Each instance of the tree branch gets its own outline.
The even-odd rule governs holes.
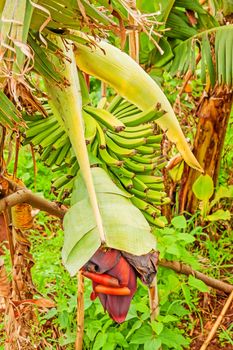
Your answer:
[[[220,290],[227,293],[231,293],[233,290],[233,285],[227,283],[214,278],[208,276],[198,271],[194,270],[189,266],[181,263],[179,262],[173,262],[164,260],[160,260],[162,261],[159,261],[159,265],[164,267],[169,268],[179,273],[187,275],[187,276],[192,275],[198,279],[202,280],[205,284],[215,289]]]
[[[23,203],[27,203],[31,205],[35,208],[45,211],[52,215],[56,216],[60,218],[63,218],[67,210],[68,209],[64,206],[59,206],[57,203],[51,202],[34,194],[29,190],[25,188],[22,188],[13,193],[6,197],[0,200],[0,213],[8,208],[15,206],[16,204]]]
[[[67,211],[66,207],[62,205],[62,206],[54,202],[49,201],[34,194],[29,190],[25,188],[21,188],[17,187],[18,190],[12,194],[0,200],[0,213],[13,206],[20,203],[27,203],[38,209],[45,211],[50,214],[62,219]],[[159,261],[159,265],[164,267],[169,268],[179,273],[187,275],[187,276],[192,275],[198,279],[202,280],[207,285],[215,289],[220,290],[229,294],[233,291],[233,285],[208,276],[198,271],[194,270],[189,266],[178,262],[174,262],[163,260]],[[10,186],[16,188],[15,184],[12,181]]]

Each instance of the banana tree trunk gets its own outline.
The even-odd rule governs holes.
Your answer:
[[[196,134],[194,142],[194,147],[193,152],[200,165],[203,167],[204,171],[212,177],[215,185],[217,184],[223,147],[232,104],[232,99],[233,95],[231,90],[225,86],[216,86],[209,94],[208,96],[203,95],[197,110],[198,121]],[[185,167],[181,183],[181,188],[179,194],[179,208],[180,212],[186,211],[192,213],[196,211],[198,203],[197,200],[192,191],[192,186],[194,182],[199,175],[197,171],[185,166]]]

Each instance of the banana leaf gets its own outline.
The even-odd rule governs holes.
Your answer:
[[[152,235],[150,227],[140,210],[135,207],[131,202],[128,195],[117,187],[111,180],[106,172],[101,168],[96,167],[91,169],[94,184],[106,238],[106,246],[136,255],[142,255],[156,249],[156,241],[154,236]],[[101,245],[101,241],[99,237],[98,230],[92,211],[92,209],[85,184],[80,172],[75,182],[75,187],[72,196],[72,205],[65,216],[64,221],[64,233],[65,235],[62,253],[63,263],[72,276],[86,263]]]

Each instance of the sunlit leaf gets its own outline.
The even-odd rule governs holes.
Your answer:
[[[201,292],[208,292],[209,290],[205,283],[202,281],[196,278],[191,275],[189,275],[188,282],[188,284],[192,287],[196,288],[197,289]]]
[[[230,210],[226,210],[220,209],[210,215],[206,216],[206,220],[209,221],[214,221],[225,220],[229,220],[231,219],[231,215],[229,211]]]
[[[214,190],[214,186],[212,178],[207,174],[205,175],[200,175],[194,183],[192,187],[192,189],[195,195],[199,200],[206,201],[210,199],[213,194]]]

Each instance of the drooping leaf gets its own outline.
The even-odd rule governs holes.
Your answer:
[[[192,167],[202,172],[202,169],[192,153],[188,145],[172,108],[164,93],[156,83],[132,58],[106,42],[102,41],[97,43],[98,47],[90,47],[79,44],[75,44],[76,48],[75,53],[78,67],[85,72],[94,76],[106,82],[111,86],[122,96],[142,110],[147,110],[157,104],[161,105],[161,107],[165,114],[155,121],[166,133],[168,138],[175,143],[185,161]]]
[[[0,90],[0,122],[3,126],[12,128],[18,124],[22,124],[23,122],[19,112],[14,105],[3,92],[3,91]]]
[[[63,60],[62,71],[63,78],[66,83],[61,86],[54,85],[50,80],[45,80],[47,90],[51,107],[58,119],[58,121],[62,119],[68,136],[72,145],[72,148],[76,157],[87,189],[87,196],[90,201],[92,210],[90,214],[94,219],[97,226],[97,230],[98,236],[102,243],[106,243],[106,239],[96,194],[92,177],[85,139],[85,135],[82,112],[82,97],[80,84],[71,42],[67,42],[66,47],[60,38],[51,35],[51,40],[59,47],[62,52],[66,54],[67,59]],[[52,55],[53,64],[57,64],[57,58]],[[93,235],[91,235],[91,236],[93,240]]]
[[[212,87],[214,86],[216,77],[215,72],[214,65],[211,52],[211,49],[209,41],[208,34],[204,33],[202,37],[202,51],[203,59],[205,59],[205,63],[206,62]]]
[[[170,71],[172,75],[179,74],[184,75],[192,65],[196,66],[196,63],[192,54],[197,46],[201,48],[202,53],[201,64],[201,78],[204,83],[207,74],[209,76],[212,87],[215,83],[215,79],[220,84],[227,84],[228,86],[232,86],[233,80],[232,76],[233,68],[232,51],[233,43],[233,25],[226,25],[224,26],[216,26],[211,29],[205,29],[181,42],[173,49],[174,59],[171,66]],[[213,55],[213,48],[210,43],[212,39],[215,34],[214,49],[215,53]]]
[[[106,246],[112,248],[125,251],[135,255],[140,255],[145,254],[156,248],[156,242],[154,237],[151,233],[150,227],[142,214],[131,202],[124,192],[119,189],[110,179],[106,172],[100,168],[93,168],[91,169],[104,229],[106,237]],[[101,243],[93,216],[86,188],[80,173],[76,180],[72,201],[72,206],[65,216],[64,222],[65,240],[62,254],[64,263],[69,272],[73,275],[87,262],[99,247]]]
[[[203,8],[198,1],[198,0],[191,1],[187,0],[176,0],[175,2],[175,6],[187,9],[194,11],[198,13],[206,13],[206,12]]]
[[[173,10],[169,15],[166,25],[167,28],[171,28],[172,29],[166,32],[166,36],[170,37],[171,38],[175,38],[183,40],[185,40],[197,34],[197,30],[188,23],[188,19],[187,18],[183,12],[179,10]]]

